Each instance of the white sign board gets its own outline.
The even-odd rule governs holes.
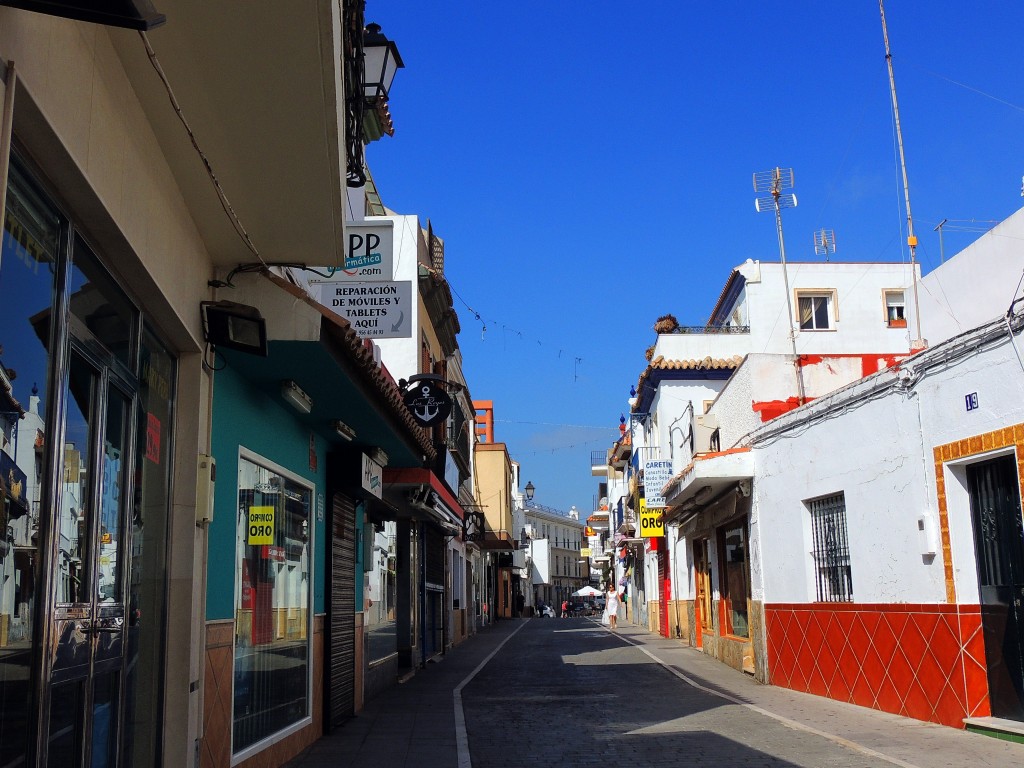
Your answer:
[[[363,489],[378,498],[382,498],[383,476],[383,470],[382,466],[363,453],[362,458],[362,466],[361,485]]]
[[[653,460],[644,462],[644,484],[647,508],[662,508],[666,505],[664,496],[660,495],[662,488],[671,480],[672,462],[668,460]]]
[[[345,317],[361,337],[368,338],[411,338],[412,318],[415,307],[412,303],[412,281],[394,281],[389,282],[342,282],[320,283],[313,286],[318,293],[317,299],[320,304]]]
[[[346,243],[344,266],[333,271],[330,279],[343,281],[350,280],[390,280],[394,279],[393,264],[393,223],[389,221],[371,223],[361,222],[346,222],[345,227]]]

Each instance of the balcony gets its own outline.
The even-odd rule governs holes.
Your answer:
[[[609,456],[608,451],[604,450],[591,451],[591,470],[592,476],[607,476],[609,460]]]

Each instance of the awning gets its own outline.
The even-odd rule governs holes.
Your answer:
[[[666,484],[663,490],[667,505],[662,517],[664,523],[681,525],[731,488],[737,488],[749,496],[754,472],[754,456],[747,447],[717,453],[705,454],[698,457]]]
[[[218,348],[218,357],[267,397],[281,400],[282,380],[292,380],[312,401],[309,413],[294,412],[295,418],[335,445],[370,453],[377,446],[387,454],[390,465],[401,467],[422,466],[425,459],[431,460],[437,455],[427,432],[417,425],[404,404],[401,391],[385,368],[374,359],[373,351],[345,320],[317,303],[301,289],[270,273],[236,276],[232,300],[258,308],[267,323],[268,357]],[[342,421],[352,432],[343,438],[331,424]]]
[[[465,510],[439,477],[428,468],[398,468],[386,467],[383,474],[385,499],[400,517],[431,521],[452,532],[461,532]]]

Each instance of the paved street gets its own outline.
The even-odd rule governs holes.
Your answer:
[[[542,762],[546,766],[590,768],[597,761],[644,766],[683,766],[695,761],[723,766],[871,768],[896,765],[905,768],[960,768],[964,766],[1006,766],[1024,763],[1024,746],[763,685],[682,645],[631,626],[612,633],[589,619],[504,621],[474,636],[404,684],[397,685],[369,703],[360,715],[309,749],[290,768],[373,765],[379,768],[503,768]]]

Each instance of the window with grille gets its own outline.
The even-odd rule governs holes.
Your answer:
[[[848,602],[853,600],[852,581],[844,493],[834,495],[805,502],[811,514],[813,545],[813,556],[815,564],[817,601],[822,602]]]

